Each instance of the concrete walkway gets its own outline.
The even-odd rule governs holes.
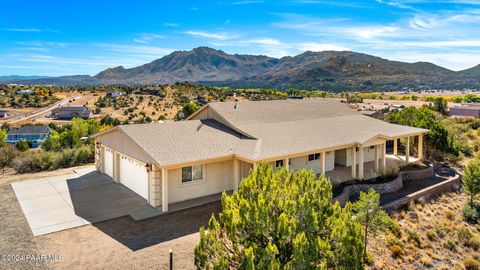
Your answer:
[[[66,175],[26,181],[11,184],[14,191],[34,236],[41,235],[111,219],[129,215],[136,220],[140,220],[162,214],[160,210],[149,205],[146,200],[132,191],[120,184],[113,182],[112,178],[89,169]]]

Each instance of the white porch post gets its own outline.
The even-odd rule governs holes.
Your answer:
[[[287,171],[291,170],[289,168],[289,158],[285,158],[283,162],[284,162],[284,166]]]
[[[419,160],[423,160],[423,134],[419,134],[418,137],[418,158]]]
[[[382,145],[382,166],[383,170],[384,170],[388,169],[386,167],[386,143],[385,141]]]
[[[393,150],[393,155],[396,156],[398,155],[398,138],[394,138],[393,143],[394,141]]]
[[[409,163],[410,147],[410,138],[408,135],[406,145],[405,161],[407,163]]]
[[[352,170],[351,174],[352,172],[352,176],[355,180],[356,176],[356,162],[357,164],[356,159],[356,147],[353,147],[352,150],[352,165],[351,170]]]
[[[162,212],[168,212],[168,170],[164,168],[162,168],[161,171],[162,190]]]
[[[322,152],[321,155],[321,170],[323,175],[325,175],[325,161],[326,157],[325,159],[326,152]]]
[[[233,189],[234,191],[238,191],[239,185],[239,161],[235,159],[233,159]]]
[[[258,165],[257,161],[256,163],[255,161],[253,164],[253,170],[255,171],[257,169]]]
[[[363,180],[364,178],[364,147],[362,146],[360,147],[359,148],[359,164],[358,179]]]
[[[375,173],[378,173],[379,171],[379,159],[378,152],[379,148],[378,150],[378,145],[374,145],[374,160],[375,158],[374,165],[374,169]]]

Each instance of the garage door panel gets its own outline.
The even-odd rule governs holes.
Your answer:
[[[147,200],[148,200],[148,174],[144,163],[128,157],[121,154],[119,165],[120,183],[124,185]]]
[[[107,148],[103,148],[103,173],[104,173],[113,178],[113,151]]]

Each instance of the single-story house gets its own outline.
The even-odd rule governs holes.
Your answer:
[[[21,95],[28,94],[26,95],[33,94],[33,91],[31,90],[25,89],[27,90],[20,90],[16,91],[17,96],[18,95]]]
[[[449,113],[450,116],[464,116],[475,117],[479,118],[480,116],[480,104],[463,104],[459,106],[454,106],[450,108]]]
[[[8,117],[8,112],[9,114],[8,110],[0,110],[0,118],[3,118]]]
[[[52,116],[57,119],[62,120],[70,120],[76,117],[87,119],[91,117],[92,115],[92,111],[87,108],[83,106],[67,106],[65,107],[61,107],[56,109],[52,111]]]
[[[27,125],[22,127],[16,128],[11,128],[7,133],[6,142],[11,144],[16,145],[18,141],[26,141],[30,143],[32,148],[36,148],[40,146],[42,142],[46,140],[46,138],[51,134],[51,130],[48,126],[40,125]]]
[[[108,90],[107,92],[107,96],[109,96],[113,98],[125,95],[127,94],[123,91],[113,90]]]
[[[397,155],[398,139],[402,138],[409,142],[412,137],[418,137],[418,159],[422,159],[423,147],[423,136],[428,130],[389,123],[366,116],[337,101],[330,99],[309,99],[301,100],[290,99],[271,101],[253,101],[222,103],[209,103],[190,116],[185,121],[117,126],[94,135],[96,143],[96,169],[110,176],[116,181],[123,184],[144,198],[153,206],[160,207],[164,213],[182,203],[198,201],[225,191],[237,190],[242,179],[260,163],[264,162],[272,165],[276,170],[282,167],[292,170],[308,168],[319,174],[324,174],[332,179],[368,179],[387,168],[386,142],[393,141],[393,158]],[[402,162],[410,162],[410,144],[406,143],[406,155]]]

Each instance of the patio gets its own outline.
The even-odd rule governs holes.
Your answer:
[[[352,170],[351,166],[346,167],[335,164],[335,169],[331,171],[326,172],[325,175],[330,178],[333,184],[337,185],[343,182],[353,179],[352,174]],[[405,156],[386,154],[386,168],[399,167],[406,164]],[[379,175],[375,171],[375,165],[374,161],[364,163],[364,179],[370,179]],[[413,163],[418,161],[418,158],[410,156],[409,159],[409,163]],[[358,171],[358,164],[357,166],[357,173]]]

